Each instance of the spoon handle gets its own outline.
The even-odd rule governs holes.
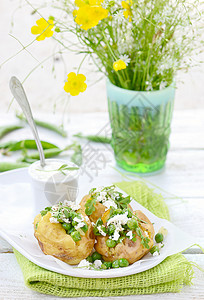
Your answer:
[[[10,89],[15,99],[16,99],[20,106],[30,126],[34,136],[39,153],[40,157],[41,166],[44,167],[45,165],[45,158],[43,150],[39,137],[35,122],[34,121],[30,106],[26,95],[22,85],[20,81],[14,76],[12,77],[11,77],[9,85],[10,87]]]

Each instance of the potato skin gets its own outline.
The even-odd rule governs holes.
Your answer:
[[[153,245],[154,229],[153,225],[147,217],[139,210],[135,210],[134,214],[136,213],[139,218],[147,222],[147,224],[143,223],[141,228],[143,232],[144,230],[148,231],[150,241],[149,244],[149,249],[144,248],[142,244],[141,243],[141,239],[138,235],[137,238],[136,242],[131,241],[130,239],[126,238],[120,243],[119,243],[113,248],[111,248],[107,247],[106,242],[108,238],[108,236],[103,237],[103,236],[96,236],[97,242],[95,245],[95,248],[97,252],[101,254],[103,259],[106,261],[111,261],[111,262],[117,259],[124,258],[128,260],[129,264],[132,264],[140,259],[149,252]]]
[[[105,206],[101,203],[97,201],[96,202],[95,207],[95,211],[89,216],[88,216],[91,222],[97,223],[96,222],[97,220],[103,216],[103,215],[107,210],[106,206]],[[85,212],[86,207],[85,206],[86,202],[90,199],[91,195],[85,195],[82,199],[80,203],[81,209]],[[128,206],[132,211],[132,208],[129,204]]]
[[[105,213],[106,209],[106,207],[102,204],[96,201],[95,207],[95,211],[89,216],[88,216],[91,222],[97,223],[96,222],[98,219],[99,218]],[[85,206],[86,202],[90,199],[91,195],[85,195],[82,199],[80,203],[81,209],[85,212],[86,207]]]
[[[40,247],[43,252],[48,255],[51,255],[71,265],[77,264],[82,260],[89,256],[92,251],[94,245],[95,239],[93,233],[93,229],[90,221],[85,221],[88,225],[88,231],[82,236],[80,241],[76,242],[72,239],[70,235],[68,235],[60,223],[51,223],[50,221],[51,213],[49,212],[44,216],[42,218],[41,213],[37,215],[34,220],[34,235],[38,241]],[[84,216],[86,216],[83,211],[78,211]],[[37,228],[35,227],[38,222]]]

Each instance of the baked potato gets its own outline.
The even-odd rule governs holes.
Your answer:
[[[81,208],[88,216],[91,221],[92,222],[96,223],[97,220],[111,207],[115,208],[115,209],[123,207],[129,207],[132,211],[132,209],[129,203],[131,201],[130,196],[124,197],[121,193],[116,190],[114,185],[107,187],[103,187],[93,188],[89,193],[89,195],[85,195],[82,199],[80,203]]]
[[[78,264],[82,260],[89,256],[92,251],[94,246],[95,238],[93,234],[93,228],[90,221],[85,214],[81,209],[74,211],[71,209],[67,210],[73,217],[68,219],[68,215],[62,217],[62,211],[68,206],[63,206],[61,203],[61,214],[60,219],[52,216],[57,216],[59,209],[56,213],[56,205],[54,212],[51,207],[46,211],[42,212],[35,217],[34,222],[34,235],[38,241],[40,247],[43,252],[48,255],[51,255],[71,265]],[[71,225],[75,224],[75,227]],[[84,222],[80,221],[80,217],[82,221]]]
[[[122,214],[119,215],[121,220],[123,215],[125,221],[125,218],[127,222],[123,222],[121,227],[122,231],[120,230],[117,232],[112,230],[112,235],[109,231],[110,226],[116,225],[118,223],[111,222],[111,218],[114,219],[114,217],[111,217],[111,212],[109,209],[102,217],[101,225],[98,226],[99,230],[99,234],[96,236],[97,242],[95,246],[96,251],[101,254],[104,261],[110,261],[112,262],[117,259],[124,258],[128,260],[129,264],[132,264],[140,259],[149,252],[153,245],[154,232],[154,228],[152,224],[145,214],[138,210],[132,213],[132,218],[128,217],[128,213]],[[118,215],[116,215],[115,218],[116,220]],[[114,239],[115,235],[117,237]],[[101,232],[104,231],[104,234]],[[129,229],[128,224],[130,227]]]

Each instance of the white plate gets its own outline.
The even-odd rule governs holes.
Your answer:
[[[161,255],[153,257],[150,253],[137,262],[125,268],[112,269],[108,270],[100,271],[81,269],[71,266],[49,255],[44,255],[39,246],[37,241],[34,237],[33,232],[34,206],[34,201],[32,193],[30,180],[27,172],[27,168],[7,172],[0,175],[0,236],[3,238],[24,256],[37,265],[46,269],[63,274],[72,276],[90,278],[101,278],[120,277],[145,271],[157,265],[161,262],[168,256],[182,251],[190,246],[194,243],[194,239],[174,225],[166,220],[157,217],[145,208],[135,201],[131,202],[133,209],[139,209],[146,214],[149,219],[154,223],[155,233],[163,226],[168,230],[168,234],[164,242],[165,246],[161,250]],[[115,170],[111,169],[110,171],[106,171],[105,176],[103,173],[91,182],[89,182],[87,176],[81,176],[79,180],[79,185],[80,189],[77,201],[80,201],[83,195],[87,194],[90,188],[104,185],[105,186],[121,180],[120,176]]]

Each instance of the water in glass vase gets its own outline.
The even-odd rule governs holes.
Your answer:
[[[151,173],[157,171],[163,167],[165,163],[169,145],[170,126],[172,117],[175,89],[172,85],[160,91],[140,92],[122,89],[113,85],[109,82],[107,82],[107,91],[109,110],[109,114],[112,131],[112,145],[114,152],[116,161],[119,166],[128,171],[139,173]]]

